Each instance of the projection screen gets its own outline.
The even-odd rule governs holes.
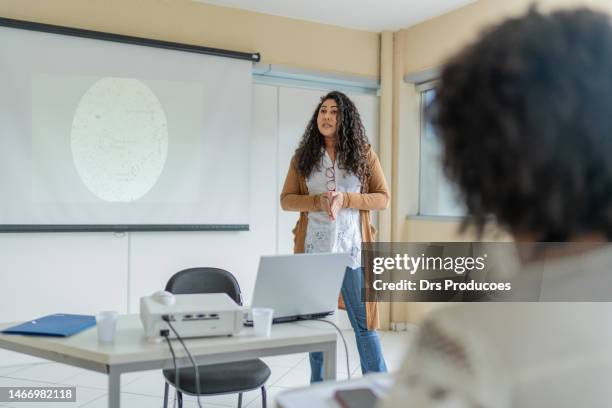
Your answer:
[[[165,48],[9,27],[0,23],[0,108],[0,231],[107,229],[111,230],[136,229],[248,229],[248,180],[252,61],[208,55],[199,52],[192,46],[191,52]]]

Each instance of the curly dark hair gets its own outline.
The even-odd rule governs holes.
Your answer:
[[[535,233],[540,241],[566,241],[582,234],[597,232],[612,236],[612,29],[608,15],[581,8],[544,14],[532,7],[524,16],[510,19],[485,31],[477,41],[450,60],[443,70],[434,103],[429,110],[444,147],[443,162],[446,174],[458,185],[467,207],[469,217],[481,232],[491,214],[509,230]]]
[[[358,110],[352,101],[343,93],[333,90],[321,98],[306,128],[295,154],[298,171],[307,178],[314,169],[320,170],[321,159],[324,153],[323,149],[325,145],[323,135],[318,131],[317,120],[319,109],[325,100],[332,99],[338,104],[337,133],[335,148],[339,167],[345,169],[358,177],[362,181],[371,175],[371,170],[367,159],[368,141]]]

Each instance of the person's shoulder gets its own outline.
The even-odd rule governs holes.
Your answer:
[[[509,327],[521,326],[521,313],[521,307],[517,307],[517,303],[475,303],[462,303],[442,306],[431,312],[425,318],[424,323],[440,329],[441,330],[465,335],[471,338],[475,336],[479,338],[486,338],[492,335],[490,328],[502,325]]]
[[[467,302],[465,303],[452,303],[444,306],[440,306],[427,315],[428,318],[445,321],[447,320],[460,321],[465,320],[465,324],[478,324],[479,321],[485,321],[489,319],[495,319],[500,314],[507,314],[514,310],[518,310],[516,305],[525,305],[517,302],[513,303],[497,302]]]
[[[485,327],[489,327],[494,318],[487,307],[483,304],[475,304],[457,304],[441,306],[429,312],[419,325],[417,340],[417,346],[424,354],[429,350],[441,349],[458,350],[467,355],[479,349],[479,353],[487,348],[482,346],[482,342],[486,344],[490,342]]]
[[[488,309],[480,307],[481,304],[475,303],[463,304],[452,304],[439,306],[427,314],[424,320],[425,323],[443,326],[456,326],[463,327],[470,326],[476,317],[480,322],[482,318],[485,318],[482,314],[488,314]]]
[[[294,153],[291,157],[290,162],[290,166],[295,167],[293,168],[297,169],[298,165],[299,158],[297,153]]]
[[[475,302],[456,304],[442,307],[428,314],[424,321],[443,331],[456,333],[467,338],[476,339],[494,344],[507,343],[509,339],[528,339],[532,341],[544,337],[558,325],[573,326],[579,327],[585,314],[582,307],[576,307],[577,303],[566,303],[502,302]],[[509,341],[508,347],[512,348],[513,343],[517,345],[522,343]],[[598,308],[610,313],[612,305],[608,308]],[[592,313],[591,307],[585,307]],[[508,349],[509,354],[513,351]]]
[[[488,304],[453,304],[439,307],[429,313],[419,325],[416,334],[406,355],[402,367],[397,375],[395,384],[389,395],[385,408],[402,406],[403,402],[415,399],[415,395],[421,395],[420,406],[432,406],[433,401],[429,391],[434,388],[439,389],[459,400],[472,403],[477,402],[479,406],[506,406],[503,402],[509,400],[509,382],[507,377],[503,357],[497,351],[498,343],[488,336],[485,328],[490,326],[488,320],[492,315],[487,309]]]
[[[378,159],[378,157],[376,153],[371,144],[368,143],[365,147],[364,150],[364,154],[369,162],[373,162],[373,161]]]

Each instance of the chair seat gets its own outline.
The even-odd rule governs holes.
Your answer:
[[[258,388],[265,384],[271,373],[269,368],[261,359],[254,359],[245,361],[199,366],[200,388],[200,395],[239,392]],[[179,386],[181,391],[192,394],[196,394],[195,377],[195,372],[193,367],[185,367],[180,369],[180,381]],[[163,374],[169,383],[175,385],[175,369],[164,369]]]

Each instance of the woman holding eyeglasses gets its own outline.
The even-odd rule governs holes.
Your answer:
[[[377,302],[362,302],[361,291],[366,282],[361,264],[361,243],[373,241],[376,229],[371,225],[370,211],[386,209],[389,199],[389,195],[384,176],[377,156],[369,144],[358,112],[352,101],[344,93],[333,91],[322,97],[312,116],[291,162],[281,195],[281,206],[284,210],[301,212],[294,231],[294,253],[349,252],[351,260],[346,270],[338,306],[345,308],[355,333],[362,373],[387,371],[377,330],[379,324]],[[310,353],[311,382],[322,381],[323,361],[322,353]]]

